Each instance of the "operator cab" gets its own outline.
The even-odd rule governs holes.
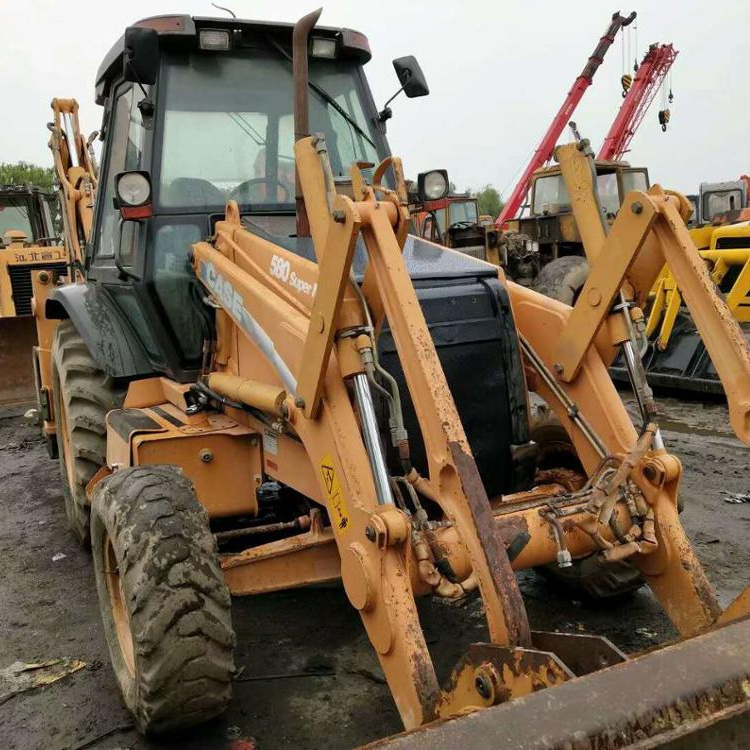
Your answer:
[[[312,240],[297,235],[294,158],[295,106],[309,105],[309,134],[322,133],[337,192],[346,194],[353,163],[372,179],[371,167],[390,156],[384,133],[391,102],[400,91],[410,98],[430,92],[416,60],[409,56],[392,61],[401,87],[379,112],[376,108],[362,68],[371,57],[366,37],[350,30],[314,27],[308,45],[309,79],[303,100],[305,76],[293,76],[293,26],[240,20],[173,16],[148,19],[130,27],[105,59],[97,77],[97,101],[104,106],[102,163],[91,239],[86,248],[86,282],[54,290],[50,300],[86,332],[87,345],[100,366],[114,378],[131,379],[161,373],[181,383],[192,383],[202,372],[205,345],[215,339],[213,310],[189,263],[190,246],[211,236],[229,200],[237,201],[244,223],[255,236],[314,260]],[[529,444],[523,369],[508,296],[493,266],[409,235],[402,251],[452,391],[466,421],[475,426],[467,435],[488,493],[497,494],[528,485],[533,475],[534,457]],[[419,174],[415,194],[421,203],[443,199],[450,183],[444,169]],[[378,343],[381,362],[406,389],[393,337],[385,320]],[[411,435],[419,435],[418,419],[408,398],[403,398],[404,420]],[[416,436],[411,446],[414,466],[426,465],[425,449]],[[363,273],[366,256],[362,241],[354,251],[354,276]],[[479,369],[467,376],[466,361],[486,361],[491,380]],[[489,425],[506,425],[506,430],[487,429]]]
[[[596,165],[597,173],[597,189],[600,201],[608,219],[613,220],[618,212],[626,194],[632,190],[645,191],[649,188],[648,171],[643,168],[632,168],[625,162],[610,162],[598,161]],[[569,196],[560,169],[556,168],[537,173],[534,179],[532,188],[531,217],[553,216],[572,212]]]
[[[22,186],[0,186],[0,248],[9,245],[12,237],[20,238],[19,232],[23,234],[26,244],[50,244],[55,240],[52,217],[51,205],[55,199],[53,195],[37,188]],[[14,231],[15,235],[7,234]]]
[[[258,229],[283,238],[295,234],[294,107],[292,60],[292,25],[172,15],[139,21],[110,51],[97,74],[96,102],[104,106],[102,173],[91,244],[87,249],[88,278],[104,287],[136,331],[154,367],[179,378],[200,367],[205,330],[196,325],[196,288],[188,260],[189,246],[211,235],[216,221],[224,217],[226,201],[237,200],[242,214]],[[334,177],[345,180],[354,162],[378,163],[390,153],[362,67],[371,57],[366,37],[352,30],[315,27],[309,46],[309,99],[310,133],[323,132]],[[151,188],[147,221],[123,221],[116,194],[116,176],[142,170]]]

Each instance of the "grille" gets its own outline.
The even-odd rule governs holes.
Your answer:
[[[732,237],[721,237],[716,240],[716,249],[746,249],[750,247],[750,236],[736,236]]]
[[[66,262],[61,262],[43,264],[27,264],[9,265],[8,270],[11,283],[13,300],[17,315],[31,315],[32,285],[32,273],[36,271],[48,270],[57,274],[66,272]]]

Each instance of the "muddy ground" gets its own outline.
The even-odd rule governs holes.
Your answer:
[[[16,695],[0,705],[0,747],[5,750],[111,748],[198,748],[249,747],[232,741],[253,737],[260,748],[346,748],[399,731],[400,722],[363,629],[340,588],[318,588],[237,600],[233,617],[238,637],[237,664],[242,669],[229,712],[215,723],[168,743],[149,743],[136,735],[116,690],[101,629],[89,557],[67,534],[56,463],[47,459],[44,447],[21,416],[0,416],[0,670],[17,661],[30,662],[60,657],[81,658],[88,666],[52,685]],[[750,577],[750,504],[728,504],[722,492],[750,493],[750,452],[731,435],[725,405],[661,399],[665,442],[684,462],[684,522],[724,606],[732,599]],[[550,583],[532,572],[521,575],[522,588],[534,628],[604,633],[628,653],[654,645],[675,635],[656,601],[644,590],[618,603],[599,606],[560,595]],[[428,642],[440,670],[447,673],[463,643],[484,639],[482,617],[475,603],[459,610],[422,600],[420,607]]]

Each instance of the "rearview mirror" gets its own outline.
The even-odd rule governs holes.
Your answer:
[[[429,94],[429,89],[422,69],[414,56],[410,55],[393,60],[393,65],[401,86],[397,92],[387,101],[376,119],[384,133],[385,131],[385,124],[392,116],[392,111],[389,105],[402,91],[409,98],[421,97]]]
[[[404,92],[408,98],[414,98],[429,95],[429,89],[423,72],[417,60],[413,55],[409,55],[393,60],[393,65],[398,78]]]
[[[124,41],[123,72],[125,80],[143,85],[152,85],[156,82],[159,60],[159,43],[157,30],[132,26],[125,29]]]

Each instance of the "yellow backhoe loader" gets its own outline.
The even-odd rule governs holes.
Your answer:
[[[597,252],[586,285],[573,308],[506,281],[497,267],[408,235],[408,197],[400,159],[390,156],[363,71],[370,47],[360,32],[316,26],[320,10],[291,25],[178,15],[146,19],[129,28],[104,60],[97,77],[97,101],[106,108],[102,180],[83,282],[40,291],[36,305],[56,327],[52,355],[53,393],[62,475],[71,527],[91,548],[104,628],[120,693],[142,731],[157,732],[194,725],[222,712],[230,698],[234,664],[230,598],[337,580],[362,620],[406,730],[421,730],[391,743],[435,747],[653,747],[687,735],[695,741],[747,721],[750,704],[749,592],[722,612],[676,513],[681,463],[663,447],[652,400],[633,350],[636,309],[666,259],[723,373],[734,428],[750,441],[750,353],[706,273],[684,226],[685,200],[656,188],[631,192],[608,234],[595,207],[587,160],[574,144],[558,150],[563,171],[580,176],[571,197],[578,224]],[[594,554],[606,566],[627,560],[637,567],[685,641],[631,661],[603,637],[533,631],[513,571],[553,563],[565,566]],[[420,594],[454,601],[481,596],[489,642],[470,645],[445,683],[439,682],[415,605]],[[529,389],[548,401],[575,446],[581,470],[551,466],[537,472],[527,417]],[[643,419],[634,428],[606,370],[619,348],[627,354]],[[428,93],[415,59],[398,58],[395,67],[407,97]]]
[[[40,189],[27,186],[0,186],[0,405],[25,404],[33,402],[35,391],[32,349],[36,342],[32,304],[32,276],[34,272],[54,273],[66,270],[65,249],[60,246],[53,227],[51,204],[52,196]]]
[[[49,144],[52,153],[61,218],[63,246],[56,249],[61,261],[53,266],[32,267],[29,277],[29,293],[36,299],[44,299],[55,286],[70,281],[83,280],[84,247],[90,235],[97,182],[96,170],[91,143],[98,133],[93,132],[87,141],[81,133],[78,114],[78,104],[74,99],[52,99],[53,120],[47,125],[51,134]],[[37,329],[31,334],[33,345],[24,341],[26,354],[33,363],[34,377],[27,382],[36,394],[37,416],[48,451],[53,458],[58,455],[54,413],[51,397],[52,388],[51,347],[56,325],[47,319],[43,311],[30,304],[29,309],[35,318],[29,322]]]

